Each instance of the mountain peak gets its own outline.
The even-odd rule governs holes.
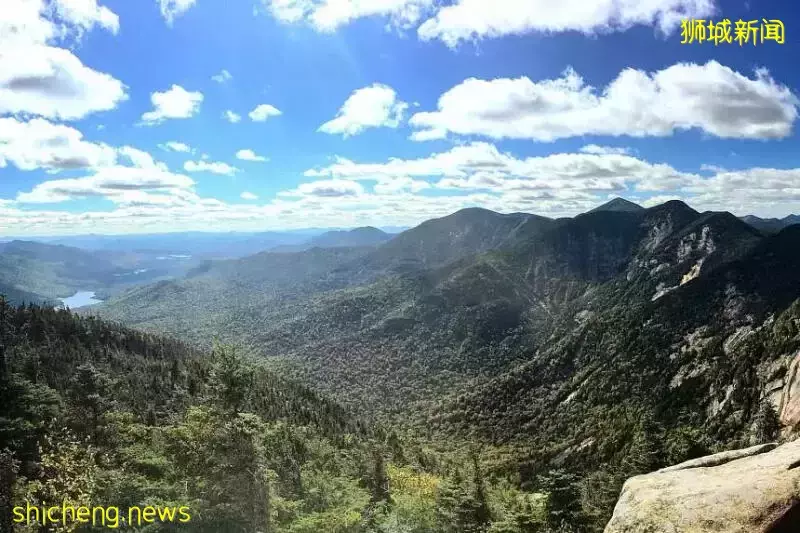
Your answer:
[[[616,211],[633,212],[644,211],[643,207],[635,203],[620,197],[611,200],[589,211],[589,212],[608,211]]]

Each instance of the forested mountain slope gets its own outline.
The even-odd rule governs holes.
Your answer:
[[[0,244],[0,285],[7,288],[3,293],[15,301],[41,301],[67,297],[79,291],[93,291],[99,294],[109,294],[130,286],[185,274],[187,259],[164,256],[159,252],[114,251],[81,249],[69,246],[17,240]],[[15,297],[13,293],[20,293],[22,297]]]
[[[183,530],[212,533],[315,533],[369,533],[411,531],[528,531],[525,525],[541,530],[557,523],[559,505],[549,503],[548,492],[523,492],[510,481],[484,479],[478,453],[442,455],[379,427],[369,426],[308,389],[280,378],[231,349],[220,346],[206,354],[179,342],[46,307],[12,307],[0,299],[0,531],[42,531],[37,524],[16,523],[12,508],[53,504],[115,507],[117,514],[103,514],[105,522],[88,529],[126,528],[129,507],[170,509],[171,515],[158,512],[159,519],[135,529],[157,532]],[[87,530],[68,520],[66,531]]]
[[[245,342],[264,355],[279,357],[273,363],[358,408],[395,412],[405,417],[408,410],[425,413],[446,394],[459,391],[473,380],[483,383],[534,359],[538,351],[552,345],[554,335],[564,335],[575,311],[615,315],[615,307],[647,304],[696,277],[710,276],[719,267],[746,254],[764,238],[759,232],[727,213],[699,213],[680,202],[671,202],[648,209],[601,209],[570,219],[553,220],[529,215],[500,215],[482,210],[467,210],[429,222],[401,234],[375,250],[319,250],[290,255],[262,254],[239,261],[214,265],[207,271],[179,282],[140,289],[99,309],[100,313],[134,324],[190,335],[202,330]],[[454,234],[449,248],[438,246]]]
[[[248,344],[272,368],[302,380],[359,411],[446,443],[473,442],[490,446],[487,461],[494,475],[515,477],[528,490],[549,491],[541,476],[557,477],[556,486],[572,491],[574,527],[597,530],[605,523],[624,477],[717,450],[775,437],[782,385],[798,343],[800,283],[800,234],[795,226],[769,237],[728,213],[700,213],[681,202],[673,201],[647,209],[601,209],[572,218],[554,220],[524,215],[499,215],[478,211],[475,219],[460,213],[410,230],[376,249],[317,249],[301,254],[262,254],[240,261],[213,264],[179,282],[143,288],[100,308],[100,312],[143,326],[207,338],[209,333]],[[454,244],[440,253],[439,242],[454,234]],[[477,235],[467,246],[458,235]]]

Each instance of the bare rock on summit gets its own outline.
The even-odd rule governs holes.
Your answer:
[[[605,533],[785,533],[800,532],[800,439],[780,446],[769,444],[712,455],[632,478],[625,483],[612,517],[605,529]]]

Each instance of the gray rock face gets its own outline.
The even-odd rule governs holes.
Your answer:
[[[780,420],[783,426],[792,428],[800,424],[800,375],[798,371],[800,368],[800,354],[797,354],[792,362],[786,377],[779,410]]]
[[[652,473],[631,478],[625,484],[611,520],[605,528],[605,533],[777,533],[800,531],[800,440],[778,446],[770,444],[717,454],[687,462]]]

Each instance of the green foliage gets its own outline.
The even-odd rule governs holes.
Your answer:
[[[518,489],[486,479],[477,454],[441,454],[390,431],[370,427],[341,408],[300,385],[280,379],[233,347],[218,344],[209,354],[165,338],[153,336],[90,318],[80,318],[66,311],[34,306],[11,308],[0,302],[6,371],[0,375],[0,398],[4,401],[0,419],[1,506],[69,501],[75,505],[154,506],[190,507],[192,531],[234,533],[260,531],[266,533],[335,532],[346,533],[485,532],[514,526],[523,531],[542,520],[535,507]],[[452,476],[442,480],[440,464],[468,464],[468,477]],[[138,528],[148,532],[176,531],[177,524],[155,523]],[[79,531],[77,523],[57,531]]]

